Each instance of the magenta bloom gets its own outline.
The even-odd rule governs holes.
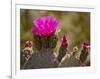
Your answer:
[[[89,42],[87,41],[86,40],[83,44],[83,48],[86,49],[90,48],[89,47]]]
[[[63,39],[61,45],[62,47],[67,48],[68,46],[68,44],[66,36],[64,34]]]
[[[47,36],[51,36],[51,35],[55,34],[56,30],[58,26],[58,23],[60,23],[56,20],[57,19],[52,16],[42,16],[44,17],[39,17],[34,20],[33,23],[35,26],[36,27],[32,28],[32,31],[33,35],[37,35],[41,37]]]

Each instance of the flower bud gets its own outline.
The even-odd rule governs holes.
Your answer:
[[[67,48],[68,47],[68,43],[65,35],[64,34],[63,39],[61,45],[62,47]]]

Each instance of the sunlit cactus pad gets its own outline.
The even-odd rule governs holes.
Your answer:
[[[81,65],[80,60],[77,59],[73,56],[69,58],[65,58],[59,65],[59,67],[80,67]]]
[[[50,49],[44,49],[39,52],[37,52],[33,54],[31,59],[29,63],[27,64],[26,68],[32,69],[33,68],[48,68],[57,67],[57,64],[55,63],[54,62],[55,57],[52,50]]]

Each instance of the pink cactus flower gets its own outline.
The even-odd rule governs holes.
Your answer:
[[[47,36],[45,37],[49,36],[54,35],[58,26],[59,22],[57,21],[55,17],[51,16],[42,16],[44,17],[39,17],[34,20],[33,23],[33,24],[36,26],[32,28],[32,32],[34,36],[35,35],[42,37]]]
[[[69,47],[68,46],[68,44],[66,36],[64,34],[61,46],[65,48]]]
[[[89,46],[89,42],[87,41],[86,40],[83,44],[83,49],[87,49],[91,46]]]

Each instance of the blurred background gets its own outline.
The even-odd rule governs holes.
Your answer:
[[[57,30],[61,30],[58,33],[58,43],[55,49],[55,51],[58,51],[60,45],[60,41],[64,34],[66,34],[68,41],[69,45],[68,49],[69,47],[69,50],[72,50],[74,46],[78,46],[78,48],[81,48],[81,46],[83,42],[83,41],[87,40],[90,41],[90,13],[88,12],[81,12],[65,11],[52,11],[42,10],[26,9],[20,9],[20,32],[21,32],[20,36],[21,48],[20,47],[21,51],[24,47],[25,42],[28,40],[32,40],[33,36],[32,37],[32,32],[31,32],[33,25],[33,20],[40,16],[53,16],[58,20],[60,24],[59,25],[59,29]]]

